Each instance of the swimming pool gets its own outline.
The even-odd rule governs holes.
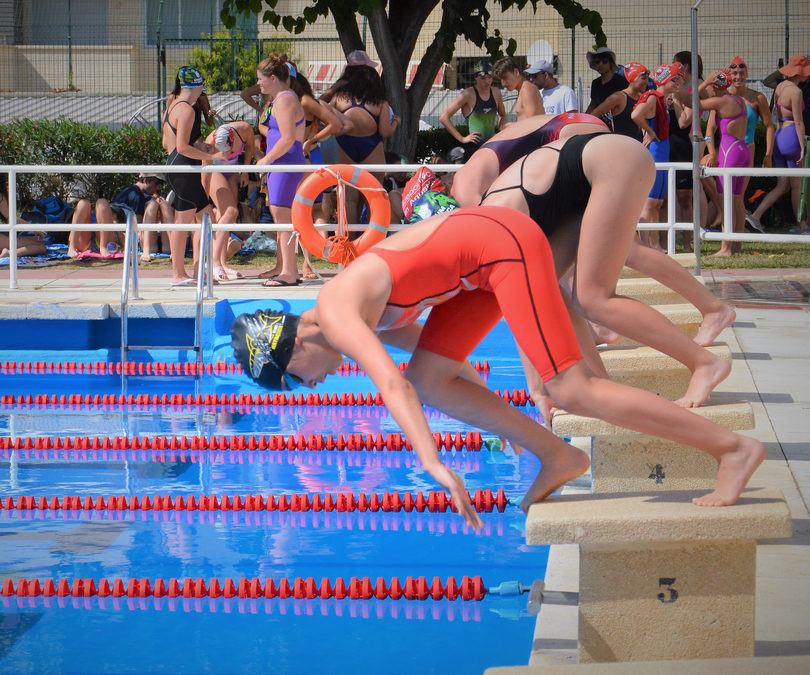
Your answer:
[[[261,668],[276,672],[429,672],[480,673],[488,666],[527,663],[535,619],[526,610],[527,595],[482,593],[514,580],[527,586],[544,574],[548,550],[524,545],[523,515],[515,504],[536,475],[539,465],[535,457],[491,450],[475,439],[474,430],[430,410],[430,426],[451,449],[441,451],[442,459],[461,475],[485,511],[483,532],[473,534],[449,508],[411,451],[401,445],[396,424],[372,398],[377,389],[362,373],[348,371],[329,378],[317,393],[329,403],[264,399],[264,391],[227,366],[199,375],[176,374],[177,353],[156,351],[144,355],[144,374],[119,375],[105,363],[116,359],[109,352],[0,352],[0,563],[0,672],[236,672]],[[505,327],[499,326],[471,357],[491,366],[484,374],[492,388],[513,391],[525,386],[516,353]],[[275,304],[225,301],[218,306],[207,363],[231,361],[226,333],[233,315]],[[82,371],[61,366],[72,361],[105,366]],[[339,405],[344,394],[363,400],[361,405]],[[309,303],[280,303],[280,308],[300,311]]]

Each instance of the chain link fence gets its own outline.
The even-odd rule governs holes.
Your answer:
[[[271,50],[287,51],[318,92],[330,85],[339,75],[345,60],[331,17],[322,18],[300,37],[241,16],[233,32],[225,31],[219,20],[221,0],[0,0],[0,123],[22,117],[51,117],[63,114],[74,119],[120,126],[172,90],[176,69],[187,62],[199,65],[206,76],[208,93],[229,92],[218,99],[219,106],[232,104],[235,117],[250,109],[238,107],[238,91],[254,82],[256,61]],[[699,9],[699,48],[706,72],[725,66],[738,53],[748,64],[752,87],[771,95],[759,82],[791,54],[810,52],[810,3],[785,0],[704,0]],[[695,0],[627,0],[585,0],[582,4],[601,13],[609,43],[619,62],[640,61],[649,67],[670,61],[675,52],[690,49],[690,10]],[[490,29],[517,41],[517,58],[525,64],[543,58],[556,62],[558,79],[581,92],[586,100],[579,105],[585,109],[594,72],[588,68],[585,53],[593,47],[593,38],[584,28],[566,29],[557,13],[541,1],[537,13],[491,6]],[[459,39],[453,60],[442,69],[433,85],[435,90],[422,116],[433,125],[450,92],[473,84],[474,62],[484,54],[477,46]],[[441,4],[424,24],[414,55],[422,54],[439,26]],[[278,0],[276,11],[299,16],[307,4],[305,0]],[[360,16],[358,26],[373,59],[377,58],[367,21]],[[157,123],[156,110],[140,116],[145,123]],[[410,63],[406,83],[412,78],[419,61]],[[117,97],[112,105],[102,102]]]

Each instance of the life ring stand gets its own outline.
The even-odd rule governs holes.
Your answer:
[[[390,222],[390,206],[388,194],[376,178],[367,171],[351,165],[337,164],[320,168],[305,178],[298,187],[292,206],[292,223],[301,243],[309,253],[330,262],[347,265],[358,256],[386,237]],[[368,227],[358,239],[349,242],[346,226],[343,192],[346,185],[351,185],[360,191],[368,202],[370,214]],[[339,220],[337,234],[326,239],[315,227],[312,212],[315,200],[323,191],[332,186],[338,186],[338,206]]]

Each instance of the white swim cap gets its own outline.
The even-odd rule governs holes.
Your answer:
[[[228,124],[224,124],[217,128],[214,135],[214,144],[216,149],[222,152],[227,152],[233,150],[234,138],[234,129]]]

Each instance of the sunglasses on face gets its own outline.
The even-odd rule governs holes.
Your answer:
[[[729,67],[730,70],[740,69],[744,69],[747,68],[746,64],[731,64]]]
[[[479,72],[475,75],[478,77],[492,77],[491,72],[485,72],[481,71],[483,72]]]
[[[607,57],[594,57],[593,59],[593,63],[596,64],[605,64],[610,62],[610,59]]]

